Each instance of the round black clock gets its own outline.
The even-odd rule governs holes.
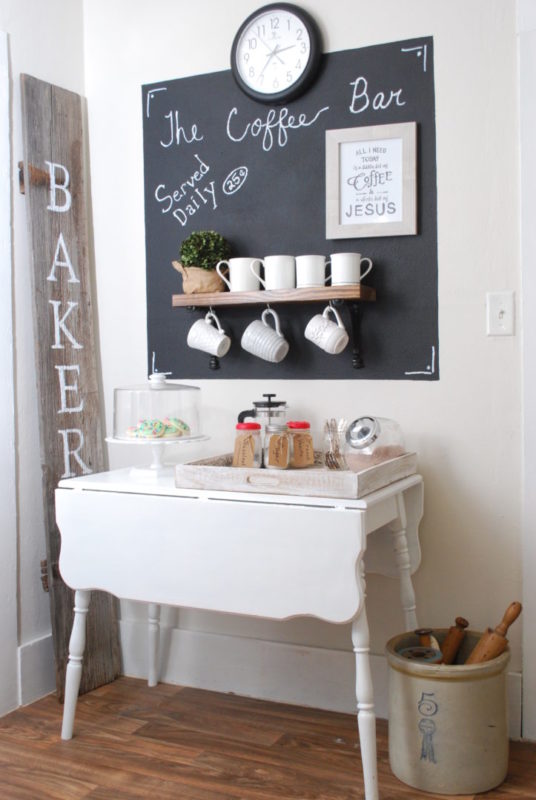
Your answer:
[[[318,71],[321,54],[321,39],[319,30],[313,18],[301,8],[289,3],[275,3],[260,8],[248,17],[240,27],[234,39],[231,52],[231,69],[238,86],[249,96],[263,103],[279,103],[293,100],[310,86]]]

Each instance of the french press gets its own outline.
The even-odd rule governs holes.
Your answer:
[[[283,400],[274,400],[275,394],[266,393],[262,395],[265,400],[253,401],[254,408],[242,411],[238,414],[238,423],[244,422],[246,418],[254,418],[264,425],[271,424],[274,422],[284,422],[287,408],[287,403]]]

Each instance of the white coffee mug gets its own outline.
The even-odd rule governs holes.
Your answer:
[[[264,280],[261,276],[260,281],[265,290],[291,289],[296,287],[296,265],[294,256],[282,255],[266,256],[262,261],[264,268]]]
[[[372,259],[363,257],[358,253],[337,253],[331,255],[331,285],[340,285],[359,284],[362,278],[366,276],[373,267]],[[368,267],[361,273],[361,266],[364,262],[368,262]]]
[[[254,320],[245,330],[242,336],[241,345],[244,350],[258,357],[270,362],[278,363],[285,358],[289,350],[289,344],[281,332],[279,318],[276,312],[271,309],[265,309],[260,320]],[[268,315],[272,315],[275,328],[271,327],[266,320]]]
[[[218,274],[232,292],[243,291],[255,291],[259,290],[259,277],[260,267],[262,263],[261,259],[248,257],[237,257],[221,261],[216,266],[216,270]],[[229,270],[229,279],[224,275],[221,267],[227,266]]]
[[[315,287],[323,287],[330,277],[330,274],[326,275],[326,268],[331,262],[321,255],[302,255],[296,257],[296,284],[298,288]]]
[[[231,345],[231,339],[221,327],[219,320],[214,312],[208,312],[204,318],[196,321],[189,330],[187,337],[187,344],[190,348],[201,350],[216,356],[222,357],[226,355]]]
[[[327,305],[322,314],[318,314],[311,318],[306,327],[304,334],[306,338],[329,354],[338,354],[342,352],[348,343],[349,337],[347,332],[338,313],[335,308]],[[328,317],[329,313],[332,313],[336,322],[331,321]]]

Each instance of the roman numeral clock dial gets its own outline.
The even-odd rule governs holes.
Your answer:
[[[233,75],[239,87],[253,99],[266,103],[281,103],[294,99],[305,91],[316,77],[320,63],[321,51],[321,39],[317,25],[310,15],[302,9],[291,4],[277,3],[260,8],[244,21],[234,38],[231,54],[231,66]]]

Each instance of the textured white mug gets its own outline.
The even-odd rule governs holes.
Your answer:
[[[296,287],[296,264],[294,256],[282,255],[266,256],[262,261],[264,268],[264,279],[260,277],[260,282],[266,290],[291,289]]]
[[[327,305],[322,314],[318,314],[311,318],[306,327],[304,334],[306,338],[329,354],[338,354],[342,352],[348,343],[349,337],[347,332],[338,313],[335,308]],[[331,321],[328,317],[328,313],[332,313],[335,318],[336,322]]]
[[[243,291],[255,291],[259,290],[259,278],[260,266],[262,263],[261,259],[248,257],[237,257],[221,261],[216,266],[216,270],[218,274],[232,292]],[[227,266],[229,270],[229,279],[222,272],[222,266]],[[253,268],[254,264],[256,268]]]
[[[373,267],[373,261],[369,258],[363,257],[358,253],[337,253],[331,255],[331,285],[342,285],[359,284],[362,278],[366,276]],[[364,262],[368,262],[368,267],[361,273],[361,266]]]
[[[320,287],[324,286],[331,274],[326,275],[326,268],[331,262],[321,255],[301,255],[296,257],[296,284],[298,288],[315,287]]]
[[[271,309],[265,309],[262,314],[261,320],[254,320],[245,330],[242,336],[241,345],[244,350],[264,360],[274,363],[278,363],[285,358],[289,350],[289,344],[281,332],[279,318],[276,312]],[[271,327],[266,320],[268,315],[272,316],[274,322],[275,328]]]
[[[214,312],[208,312],[204,318],[196,321],[189,330],[187,337],[187,345],[192,348],[206,352],[219,357],[226,355],[230,348],[231,344],[231,339],[223,330],[217,317]]]

